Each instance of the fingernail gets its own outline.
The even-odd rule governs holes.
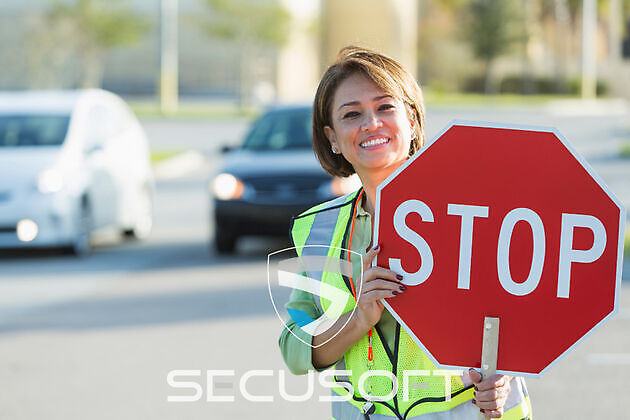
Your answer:
[[[476,391],[473,391],[473,397],[477,398],[476,397]]]
[[[398,280],[403,280],[403,276],[399,274],[397,274],[396,277]]]
[[[398,295],[400,293],[396,291],[392,291],[393,296],[394,295]]]
[[[476,404],[476,400],[474,399],[471,400],[473,404]]]
[[[405,291],[407,289],[404,285],[400,285],[399,287],[401,291]]]
[[[484,409],[480,409],[480,411],[481,413],[485,413],[485,410]]]
[[[379,249],[380,245],[377,245],[372,249],[375,250]]]

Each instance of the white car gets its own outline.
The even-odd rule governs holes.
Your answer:
[[[121,98],[103,90],[92,89],[73,91],[0,92],[0,247],[62,247],[76,254],[86,253],[90,248],[90,234],[97,229],[115,228],[125,235],[143,238],[149,234],[152,224],[152,201],[154,186],[147,138],[137,119]]]

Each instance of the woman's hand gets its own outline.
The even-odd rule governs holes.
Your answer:
[[[373,327],[380,319],[384,307],[379,299],[390,298],[406,290],[405,286],[400,283],[403,277],[390,270],[378,267],[371,267],[372,262],[381,248],[377,246],[369,251],[363,261],[363,279],[357,306],[354,311],[343,314],[336,322],[341,331],[338,335],[335,328],[331,328],[322,334],[313,336],[312,363],[315,368],[325,368],[335,363]]]
[[[390,270],[379,267],[372,267],[372,262],[380,250],[380,244],[369,251],[363,259],[363,281],[355,313],[355,317],[362,327],[367,331],[379,321],[384,307],[380,300],[384,298],[390,298],[404,292],[407,288],[399,282],[404,278]]]
[[[496,374],[482,380],[482,375],[474,369],[470,369],[469,374],[472,381],[475,385],[475,390],[473,402],[487,418],[500,418],[503,414],[503,408],[507,399],[510,389],[510,381],[513,377]]]

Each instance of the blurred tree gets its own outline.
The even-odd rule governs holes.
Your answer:
[[[71,4],[60,1],[54,2],[45,13],[49,28],[64,27],[65,31],[51,30],[51,32],[62,36],[56,41],[64,48],[69,48],[76,54],[82,70],[81,81],[81,87],[99,87],[101,83],[103,53],[108,50],[115,47],[131,45],[139,41],[150,27],[148,21],[138,14],[132,12],[128,6],[126,0],[77,0]]]
[[[495,93],[496,87],[492,66],[495,59],[502,54],[508,51],[513,44],[522,37],[520,27],[520,20],[516,14],[515,0],[470,0],[467,9],[467,15],[463,29],[465,39],[470,42],[475,56],[483,61],[484,67],[484,89],[486,93]]]
[[[425,88],[439,93],[457,91],[463,87],[463,81],[471,76],[471,67],[460,63],[472,60],[469,46],[461,41],[455,36],[459,23],[459,16],[469,0],[424,0],[418,3],[418,75]]]
[[[290,27],[291,15],[282,5],[280,0],[204,0],[211,13],[209,18],[201,21],[201,27],[210,37],[235,43],[239,50],[240,56],[239,104],[243,107],[251,96],[253,85],[252,81],[256,68],[256,53],[261,49],[267,47],[275,48],[281,46],[287,41]]]

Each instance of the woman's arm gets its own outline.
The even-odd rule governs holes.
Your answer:
[[[311,345],[312,336],[303,330],[289,316],[285,322],[286,328],[283,328],[282,332],[279,338],[279,346],[284,360],[287,366],[292,373],[298,375],[307,374],[309,370],[317,370],[312,364]],[[299,289],[294,289],[286,306],[287,308],[299,310],[309,315],[312,319],[316,319],[321,315],[313,299],[313,295]]]

